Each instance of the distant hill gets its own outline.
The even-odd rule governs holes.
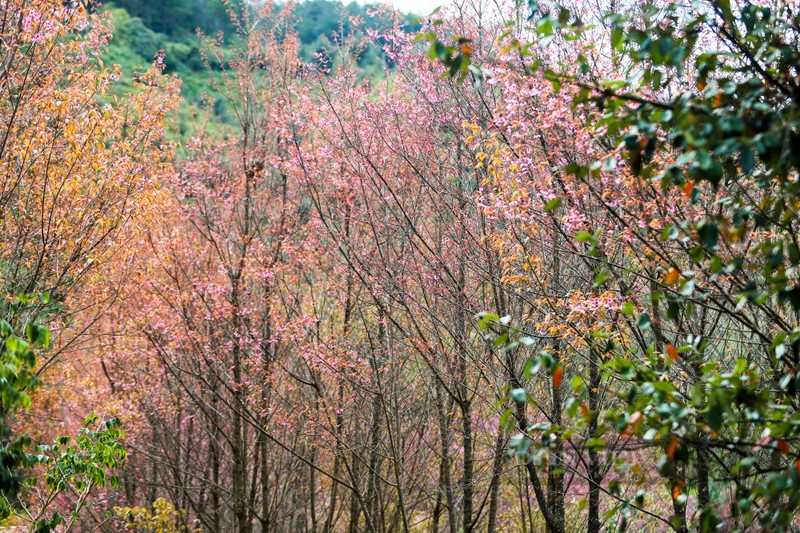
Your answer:
[[[228,9],[222,0],[161,0],[157,2],[150,0],[114,0],[106,4],[124,9],[132,16],[140,19],[145,27],[156,33],[160,33],[175,39],[181,40],[194,35],[196,27],[207,33],[215,33],[220,30],[230,34],[234,29],[227,13]]]
[[[123,92],[128,90],[132,73],[139,67],[148,65],[160,50],[165,50],[167,72],[177,72],[183,81],[183,96],[186,103],[183,110],[182,130],[188,120],[188,107],[199,104],[203,94],[209,93],[208,72],[201,60],[201,43],[197,36],[197,29],[207,36],[221,32],[228,38],[233,38],[236,32],[228,14],[227,2],[220,0],[163,0],[157,3],[150,0],[114,0],[104,4],[102,9],[113,11],[115,26],[114,37],[104,57],[105,62],[121,64],[124,74],[118,89]],[[297,4],[295,10],[296,30],[301,43],[301,57],[307,61],[314,61],[315,53],[325,50],[338,39],[351,35],[354,30],[349,17],[357,16],[365,22],[357,31],[369,28],[377,29],[380,22],[368,15],[368,7],[352,2],[346,5],[334,0],[308,0]],[[382,77],[384,67],[381,49],[373,45],[355,52],[355,59],[364,76]],[[222,122],[229,120],[222,104],[219,100],[214,110]],[[406,16],[410,31],[414,30],[412,17]],[[236,10],[237,1],[230,4]]]

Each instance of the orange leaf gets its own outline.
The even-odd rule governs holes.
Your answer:
[[[776,442],[778,450],[785,454],[788,454],[790,450],[789,446],[787,442],[779,438]]]
[[[665,284],[668,285],[672,285],[677,282],[680,276],[680,275],[679,271],[673,268],[671,268],[667,275],[665,279]]]
[[[581,411],[583,418],[588,420],[590,412],[588,407],[584,404],[582,404],[581,407]]]
[[[669,343],[666,347],[667,353],[670,359],[674,361],[677,360],[679,355],[677,350],[675,346]]]
[[[557,366],[553,373],[552,379],[553,385],[554,388],[558,388],[560,385],[562,381],[563,375],[563,369],[561,366]]]
[[[674,460],[676,453],[678,449],[678,439],[673,437],[669,442],[667,446],[666,453],[669,458]]]

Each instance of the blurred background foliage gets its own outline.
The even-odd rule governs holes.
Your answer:
[[[107,65],[120,64],[122,74],[116,88],[121,96],[132,89],[137,72],[148,67],[156,55],[163,51],[167,73],[176,73],[182,81],[183,102],[175,123],[177,138],[182,139],[189,134],[192,124],[202,107],[211,113],[211,127],[232,123],[233,118],[225,107],[225,99],[216,92],[210,78],[219,74],[220,65],[201,53],[203,36],[222,35],[225,43],[234,46],[237,32],[228,10],[240,11],[242,2],[218,0],[166,0],[159,2],[148,0],[112,0],[100,8],[112,12],[115,26],[114,36],[103,58]],[[347,57],[355,63],[361,76],[382,79],[387,64],[379,46],[362,43],[368,29],[385,29],[390,23],[388,16],[370,17],[370,7],[352,2],[346,5],[335,0],[307,0],[294,5],[295,28],[300,42],[300,55],[303,60],[314,63],[321,53],[328,58]],[[410,14],[405,19],[409,32],[417,31],[419,27]],[[359,19],[362,23],[354,24],[353,19]],[[284,9],[279,3],[275,9]]]

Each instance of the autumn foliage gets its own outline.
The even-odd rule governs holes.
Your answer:
[[[508,7],[471,2],[443,9],[413,34],[391,9],[373,12],[387,30],[334,39],[339,54],[302,62],[290,5],[231,4],[237,39],[206,38],[203,59],[232,124],[211,124],[214,114],[197,114],[194,129],[178,150],[168,141],[170,113],[178,103],[179,80],[164,74],[164,55],[133,76],[136,90],[124,96],[114,89],[121,70],[99,59],[113,32],[108,14],[63,2],[7,0],[0,9],[0,203],[4,362],[11,384],[3,409],[4,444],[16,443],[1,487],[10,525],[118,531],[455,531],[791,530],[800,498],[796,417],[798,329],[797,158],[797,15],[792,8],[699,2],[694,11],[632,3],[627,12],[579,2]],[[386,64],[383,79],[362,78],[356,68],[359,50],[380,47]]]

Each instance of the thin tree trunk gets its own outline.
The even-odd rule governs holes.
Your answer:
[[[410,523],[406,507],[405,496],[404,478],[402,466],[402,457],[397,448],[399,442],[401,430],[397,427],[393,429],[390,418],[390,413],[395,412],[387,403],[387,396],[380,378],[381,374],[376,371],[376,375],[380,393],[379,397],[384,411],[384,417],[386,420],[387,435],[392,457],[392,464],[397,492],[397,500],[399,512],[402,519],[403,531],[408,533],[410,529]],[[390,345],[388,329],[382,315],[379,324],[380,343],[386,359],[389,360]]]
[[[686,517],[686,488],[685,477],[678,466],[674,461],[670,460],[670,464],[668,472],[669,486],[672,497],[673,511],[673,526],[677,533],[688,533]]]
[[[323,530],[324,533],[331,533],[337,505],[338,485],[338,479],[341,472],[341,468],[343,449],[340,440],[337,440],[333,471],[334,478],[331,489],[331,498]],[[342,327],[342,340],[346,341],[349,335],[352,306],[353,274],[352,270],[348,270],[346,281],[346,295],[344,305],[344,313]],[[344,418],[341,407],[336,416],[336,425],[337,439],[341,438],[344,425]],[[349,243],[350,229],[350,206],[348,202],[346,209],[345,226],[345,234]],[[344,404],[344,384],[340,382],[338,390],[338,403],[340,407]]]
[[[333,469],[333,475],[335,479],[332,481],[330,501],[326,518],[323,530],[324,533],[329,533],[332,531],[337,504],[338,488],[339,488],[338,479],[341,473],[342,454],[343,450],[341,444],[337,440]],[[340,410],[336,416],[336,426],[337,436],[341,436],[344,422],[343,415]],[[338,394],[339,405],[342,405],[344,397],[344,386],[340,383]]]
[[[439,424],[441,453],[442,489],[444,493],[450,533],[456,533],[456,514],[453,490],[451,477],[450,442],[450,418],[446,411],[444,402],[443,393],[441,386],[437,385],[435,389],[438,424]]]
[[[377,521],[378,512],[377,491],[377,482],[378,480],[377,471],[379,467],[380,457],[378,449],[380,442],[380,435],[379,431],[380,423],[380,400],[377,395],[373,398],[372,407],[372,420],[370,426],[370,448],[367,478],[367,487],[365,499],[365,507],[364,512],[368,531],[378,531],[379,527]]]
[[[564,533],[563,525],[563,521],[559,522],[553,515],[548,505],[546,495],[534,463],[532,458],[526,457],[524,461],[525,468],[528,474],[530,484],[534,491],[537,503],[549,530],[553,533]],[[514,413],[517,429],[521,433],[526,434],[528,426],[527,419],[524,412],[525,404],[517,404],[514,409]],[[506,364],[509,375],[509,382],[512,388],[521,388],[521,384],[515,372],[510,351],[506,355]]]
[[[472,518],[473,514],[473,494],[474,490],[473,485],[474,460],[473,453],[472,417],[471,404],[469,401],[465,401],[461,409],[462,417],[463,444],[464,462],[464,467],[462,488],[463,492],[463,531],[466,533],[471,533],[473,530]]]
[[[708,452],[704,445],[705,435],[701,434],[700,438],[701,442],[696,449],[696,479],[698,498],[698,506],[701,512],[707,508],[710,504],[709,481],[709,457]],[[692,364],[693,371],[696,385],[700,381],[702,374],[702,370],[700,360]]]
[[[466,340],[466,314],[467,304],[464,293],[465,289],[465,271],[463,260],[459,265],[456,300],[457,302],[455,332],[460,338],[456,339],[458,350],[458,380],[456,387],[458,394],[458,403],[461,413],[462,445],[463,449],[462,508],[463,512],[462,523],[462,528],[465,533],[471,533],[473,529],[474,469],[472,415],[472,406],[468,384],[468,356],[465,344]]]
[[[589,449],[589,470],[588,474],[589,482],[588,522],[587,533],[599,533],[601,525],[599,513],[601,472],[600,471],[599,455],[595,449]],[[601,384],[599,368],[599,355],[595,349],[589,349],[590,371],[588,391],[588,399],[591,418],[588,423],[588,433],[590,438],[597,437],[599,402],[599,389]]]
[[[214,432],[211,439],[211,444],[212,480],[213,484],[211,488],[212,523],[215,531],[219,531],[222,523],[220,493],[220,486],[221,452],[219,442],[219,431],[215,415],[212,424]],[[218,399],[216,395],[212,395],[212,413],[217,413],[218,405]]]
[[[232,509],[236,531],[240,533],[250,533],[252,529],[252,524],[248,517],[247,500],[247,476],[246,465],[247,457],[246,432],[243,422],[243,410],[245,410],[242,353],[238,338],[234,338],[232,342],[233,392],[232,413],[231,449],[232,461],[232,488],[231,492],[232,504]],[[238,337],[241,327],[241,318],[239,298],[239,272],[231,274],[231,322],[234,334]]]
[[[439,529],[439,524],[442,507],[442,494],[441,487],[443,486],[444,474],[443,464],[440,461],[439,470],[439,476],[436,489],[436,498],[431,521],[431,527],[430,529],[431,533],[438,533]]]
[[[315,463],[316,457],[316,447],[313,443],[313,432],[312,434],[312,439],[309,470],[309,496],[310,518],[312,526],[311,530],[315,532],[317,531],[317,518],[315,497],[316,489],[316,467]]]
[[[494,455],[492,470],[492,476],[489,489],[489,507],[487,521],[487,533],[495,533],[497,524],[497,516],[499,501],[499,490],[502,468],[506,455],[504,450],[505,446],[505,433],[502,427],[499,427],[495,444]]]
[[[362,511],[361,499],[359,495],[353,491],[351,495],[349,515],[349,533],[357,533],[360,531],[359,524]],[[352,469],[351,478],[353,487],[358,487],[360,483],[359,476],[360,478],[359,471],[360,459],[357,457],[355,451],[352,454]],[[367,520],[367,531],[373,531],[369,524],[369,520]]]
[[[563,444],[561,440],[557,439],[554,446],[549,455],[547,488],[548,494],[548,505],[555,523],[547,525],[551,533],[556,533],[564,530],[565,523],[564,506],[564,471]],[[557,296],[563,294],[561,278],[561,258],[559,248],[561,240],[561,233],[558,227],[558,222],[553,220],[553,251],[552,274],[552,286]],[[552,409],[549,417],[554,425],[560,426],[562,422],[562,402],[560,384],[552,380],[551,385]],[[552,356],[556,365],[561,366],[561,348],[559,340],[555,339],[552,343]]]
[[[547,490],[548,504],[552,515],[558,526],[557,531],[563,531],[565,522],[564,495],[564,473],[563,444],[559,438],[549,453]],[[552,402],[551,419],[555,425],[560,425],[562,418],[562,406],[560,386],[551,383]],[[553,357],[556,364],[560,364],[560,347],[557,340],[553,347]]]

